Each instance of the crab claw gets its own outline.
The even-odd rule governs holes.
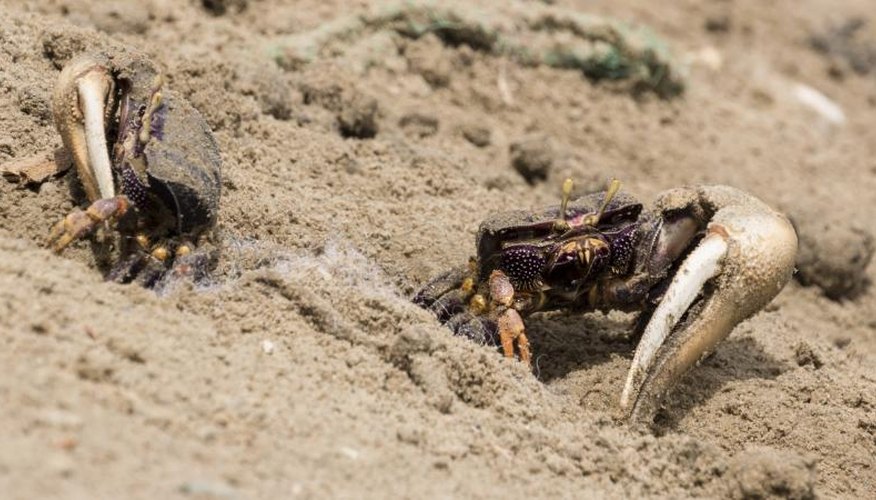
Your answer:
[[[85,211],[77,210],[67,216],[53,227],[47,242],[57,254],[62,252],[68,245],[93,231],[99,224],[116,220],[125,214],[130,206],[126,197],[119,196],[114,198],[100,199],[91,204]]]
[[[658,203],[665,211],[683,208],[708,221],[706,235],[697,247],[688,255],[675,274],[663,298],[648,322],[636,351],[621,398],[621,409],[631,421],[647,421],[653,418],[662,397],[685,374],[731,332],[736,325],[760,310],[773,299],[789,280],[793,271],[797,246],[797,236],[789,221],[757,199],[733,188],[714,186],[693,189],[685,188],[669,191]]]
[[[114,86],[113,79],[109,72],[109,62],[105,56],[90,54],[76,58],[66,65],[60,74],[53,96],[53,113],[56,126],[62,138],[65,148],[69,151],[76,166],[78,176],[82,183],[90,201],[113,198],[115,194],[110,158],[108,150],[105,124],[109,114],[113,112]]]

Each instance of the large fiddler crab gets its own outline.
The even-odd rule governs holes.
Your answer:
[[[198,248],[203,238],[215,225],[220,194],[220,153],[211,130],[200,114],[183,98],[167,89],[162,75],[151,61],[141,55],[128,51],[84,53],[70,61],[61,71],[53,96],[53,109],[55,124],[72,159],[90,205],[84,210],[77,209],[52,228],[48,243],[57,253],[101,226],[117,225],[119,232],[131,236],[121,238],[121,259],[109,273],[108,279],[123,282],[136,280],[149,287],[170,270],[184,274],[201,274],[209,260],[206,250]]]
[[[477,258],[428,282],[413,300],[433,312],[456,333],[491,345],[500,345],[506,356],[515,357],[515,347],[521,361],[530,365],[531,353],[522,318],[539,311],[570,309],[578,311],[609,310],[640,311],[641,337],[619,402],[626,419],[644,421],[652,419],[664,394],[740,322],[762,309],[784,287],[793,273],[797,244],[796,234],[788,219],[749,194],[728,186],[703,186],[672,189],[661,194],[650,211],[643,211],[643,205],[619,190],[620,184],[613,180],[608,190],[571,201],[572,181],[565,181],[561,205],[534,211],[516,211],[494,215],[482,223],[477,234]]]

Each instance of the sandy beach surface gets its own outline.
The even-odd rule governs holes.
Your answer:
[[[201,112],[216,135],[223,159],[222,197],[214,243],[219,252],[215,270],[202,282],[166,279],[154,290],[104,281],[108,265],[96,240],[83,240],[57,256],[44,247],[49,228],[84,201],[74,170],[30,185],[8,175],[0,184],[0,498],[796,498],[864,498],[876,491],[876,310],[873,256],[876,208],[876,15],[869,0],[576,1],[426,2],[248,0],[172,1],[3,0],[0,4],[0,164],[31,158],[62,145],[52,120],[51,95],[61,66],[83,51],[120,47],[143,51],[165,72],[167,84]],[[613,176],[645,204],[670,187],[718,182],[744,189],[791,216],[800,233],[799,273],[766,309],[743,323],[668,396],[652,427],[632,428],[617,419],[618,399],[635,347],[633,314],[544,313],[527,319],[535,357],[534,371],[453,334],[409,299],[431,277],[470,258],[479,221],[495,211],[555,204],[564,178],[576,179],[576,194],[599,190]],[[553,60],[538,48],[589,43],[586,34],[625,23],[648,28],[647,43],[666,47],[651,69],[661,78],[598,79],[574,58]],[[463,29],[419,24],[434,11]]]

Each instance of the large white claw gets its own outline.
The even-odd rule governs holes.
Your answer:
[[[671,209],[682,201],[696,204],[706,213],[713,212],[706,236],[682,263],[646,327],[634,357],[621,398],[621,408],[631,421],[646,421],[652,418],[664,393],[731,332],[738,323],[762,309],[788,282],[793,271],[797,246],[796,233],[787,219],[755,198],[735,189],[722,186],[705,186],[694,190],[684,188],[668,192],[658,204]]]
[[[111,112],[114,87],[113,81],[107,70],[109,62],[102,60],[102,56],[86,55],[73,60],[64,67],[56,85],[53,98],[53,112],[56,126],[66,148],[70,153],[76,166],[78,175],[90,201],[113,198],[115,192],[107,143],[105,122],[107,113]]]

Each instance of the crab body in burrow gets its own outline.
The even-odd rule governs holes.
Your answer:
[[[145,56],[129,51],[88,53],[78,56],[65,65],[58,79],[53,98],[55,124],[72,159],[90,205],[84,210],[76,210],[53,227],[48,243],[57,253],[101,226],[115,224],[127,237],[122,239],[121,259],[109,273],[108,278],[117,281],[137,280],[146,285],[152,284],[170,269],[183,274],[201,274],[210,260],[205,250],[196,251],[216,224],[221,186],[221,160],[218,146],[208,125],[199,113],[183,98],[166,87],[163,75]]]
[[[783,288],[793,273],[797,244],[796,233],[787,218],[749,194],[728,186],[701,186],[672,189],[661,194],[649,210],[628,194],[620,192],[616,180],[607,191],[570,200],[571,181],[566,181],[562,205],[536,210],[495,214],[482,223],[477,234],[477,255],[466,265],[455,268],[428,282],[413,298],[416,303],[432,311],[456,333],[486,344],[501,345],[504,354],[530,364],[531,354],[522,318],[540,311],[563,309],[578,311],[640,311],[641,338],[621,398],[621,408],[629,419],[641,420],[653,417],[663,395],[698,361],[728,335],[737,324],[763,308]]]

